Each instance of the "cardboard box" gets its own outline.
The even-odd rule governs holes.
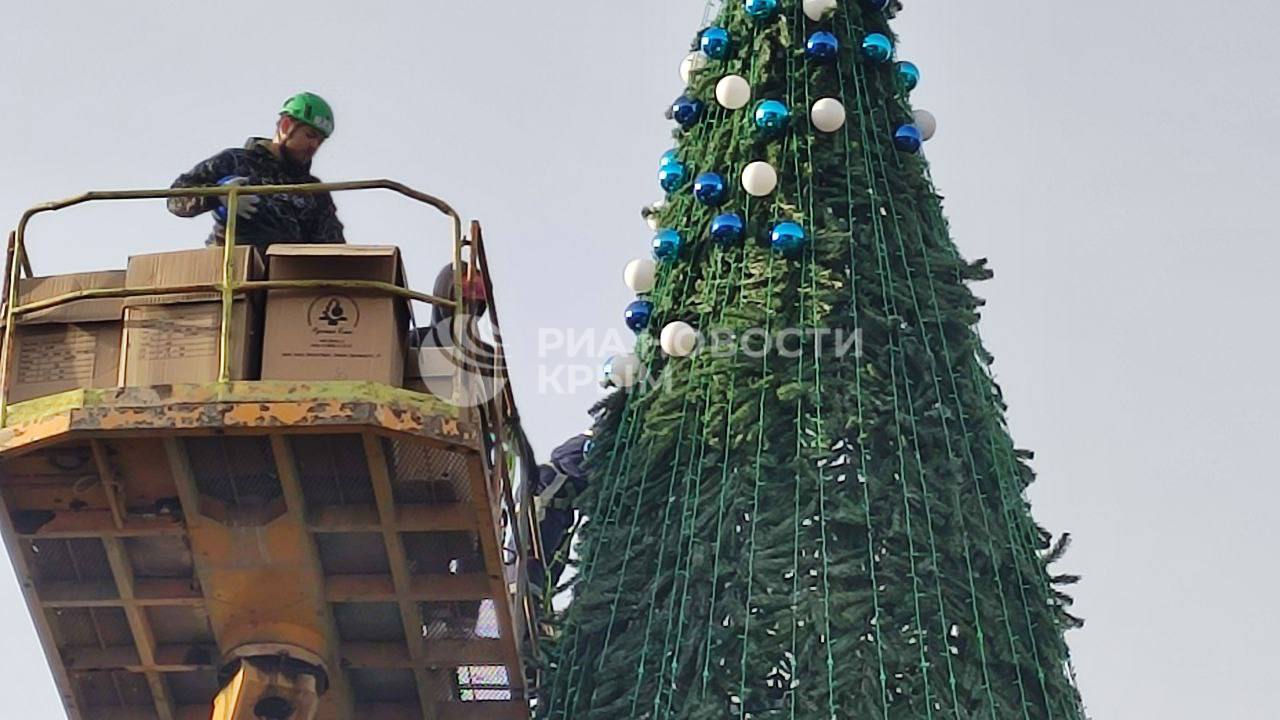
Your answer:
[[[20,320],[14,334],[13,376],[10,385],[9,402],[17,402],[76,389],[115,387],[118,375],[123,305],[123,299],[92,299],[77,301],[31,314]],[[124,287],[126,272],[119,270],[23,279],[19,284],[19,306],[81,290]]]
[[[124,317],[122,385],[129,386],[214,382],[219,378],[219,336],[222,309],[219,293],[198,292],[178,295],[131,298],[125,302]],[[129,287],[176,286],[219,282],[223,272],[223,247],[211,247],[195,250],[133,256],[129,260],[125,283]],[[233,305],[230,349],[231,380],[251,379],[255,376],[260,342],[258,302],[240,296]],[[234,275],[239,280],[260,280],[263,270],[262,258],[255,248],[239,247],[235,250]]]
[[[263,380],[364,380],[400,386],[404,375],[404,360],[407,343],[408,306],[405,300],[374,292],[318,289],[314,290],[270,290],[266,303],[266,325],[263,355]],[[399,250],[389,246],[362,246],[319,244],[273,245],[268,250],[268,275],[270,280],[371,280],[406,286]]]

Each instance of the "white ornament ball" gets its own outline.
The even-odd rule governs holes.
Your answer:
[[[746,106],[751,100],[752,91],[749,82],[740,75],[728,75],[720,80],[716,88],[716,97],[719,104],[730,110],[737,110]]]
[[[682,62],[680,68],[680,76],[685,85],[689,84],[693,73],[703,70],[710,64],[710,57],[703,52],[697,51],[688,55]]]
[[[804,0],[803,5],[803,10],[806,16],[811,20],[815,22],[821,21],[825,17],[836,9],[838,4],[837,0]]]
[[[778,176],[776,170],[766,161],[756,161],[746,166],[742,174],[742,184],[745,191],[755,197],[763,197],[768,195],[776,189],[778,182]]]
[[[616,386],[622,388],[629,388],[641,379],[643,366],[636,354],[628,353],[613,357],[610,365],[608,378]]]
[[[656,283],[656,264],[653,260],[646,258],[640,258],[630,261],[624,271],[624,280],[630,289],[639,294],[647,293],[652,290]]]
[[[931,139],[937,131],[937,121],[935,116],[927,110],[916,110],[913,114],[913,122],[920,131],[922,139],[926,141]]]
[[[660,344],[663,351],[668,355],[674,357],[686,357],[692,354],[697,345],[698,339],[697,332],[687,323],[680,321],[669,323],[663,330],[660,337]]]
[[[811,110],[811,120],[815,128],[822,132],[830,133],[839,130],[846,122],[846,111],[842,103],[837,99],[828,97],[820,99],[815,102]]]

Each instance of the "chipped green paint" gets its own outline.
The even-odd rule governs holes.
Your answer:
[[[0,428],[0,456],[32,450],[39,445],[66,441],[70,435],[151,434],[184,434],[194,432],[232,433],[276,430],[284,432],[330,429],[335,432],[346,432],[359,428],[432,439],[448,445],[480,452],[483,446],[477,418],[468,416],[464,419],[430,412],[443,406],[430,403],[377,402],[357,399],[303,399],[277,400],[270,397],[240,401],[244,396],[221,402],[208,397],[181,396],[148,403],[136,399],[87,405],[36,418],[26,423]]]
[[[51,416],[65,413],[77,408],[85,407],[88,402],[85,395],[98,391],[79,389],[38,398],[10,405],[3,426],[8,427],[32,423]]]
[[[227,383],[220,383],[97,389],[79,389],[15,404],[10,407],[5,428],[38,422],[49,417],[78,410],[91,410],[108,407],[119,409],[168,405],[202,405],[224,403],[292,403],[318,401],[352,404],[389,405],[410,409],[424,416],[459,419],[459,408],[434,396],[378,383],[363,381],[238,381]]]

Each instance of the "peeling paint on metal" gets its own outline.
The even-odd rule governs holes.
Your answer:
[[[13,406],[8,428],[0,429],[0,452],[12,450],[70,432],[102,432],[177,429],[233,430],[239,428],[364,426],[439,439],[451,443],[474,446],[479,439],[474,424],[459,420],[459,409],[432,396],[368,382],[285,383],[267,381],[201,385],[180,385],[74,391]]]

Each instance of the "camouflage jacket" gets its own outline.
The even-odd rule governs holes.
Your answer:
[[[344,243],[343,225],[337,218],[335,205],[329,193],[261,196],[255,215],[237,223],[237,243],[251,244],[264,248],[275,243]],[[243,149],[228,149],[199,164],[189,172],[178,177],[171,187],[184,188],[215,186],[227,176],[243,176],[256,185],[317,183],[318,179],[310,174],[309,167],[298,166],[278,158],[271,152],[269,139],[250,138]],[[168,199],[169,211],[181,217],[193,217],[217,208],[221,200],[213,197],[180,197]],[[223,244],[226,229],[217,219],[207,244]]]

